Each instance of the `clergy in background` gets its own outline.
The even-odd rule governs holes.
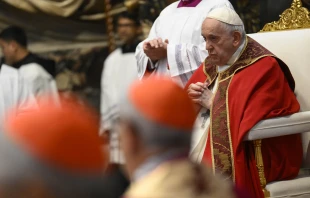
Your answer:
[[[202,36],[204,37],[209,55],[205,61],[193,75],[186,87],[189,95],[196,104],[198,112],[195,131],[192,146],[191,157],[198,162],[202,161],[212,166],[213,170],[220,172],[240,187],[249,191],[252,197],[258,198],[263,196],[255,161],[253,145],[249,142],[244,142],[243,138],[255,124],[264,119],[288,115],[298,112],[300,107],[294,93],[294,80],[287,66],[270,52],[254,40],[246,36],[243,23],[235,11],[228,8],[217,8],[210,12],[202,26]],[[302,160],[302,149],[301,140],[299,134],[262,140],[262,151],[265,168],[265,174],[267,182],[294,178],[298,173]]]
[[[7,111],[17,105],[26,107],[20,103],[26,104],[28,100],[35,101],[39,102],[39,97],[45,95],[50,95],[50,99],[57,103],[58,101],[58,93],[56,85],[52,75],[41,65],[39,64],[43,59],[38,58],[27,49],[27,43],[28,45],[26,34],[22,28],[14,26],[10,26],[2,31],[0,34],[0,45],[4,57],[2,60],[0,67],[0,122],[5,119]]]
[[[132,182],[129,188],[123,198],[228,198],[232,198],[236,197],[233,191],[232,185],[230,181],[223,181],[218,177],[213,175],[212,171],[205,166],[191,161],[188,157],[190,146],[192,130],[195,120],[196,115],[193,103],[188,97],[186,91],[174,82],[168,77],[151,77],[141,82],[138,81],[132,85],[121,104],[119,129],[121,144],[126,162],[126,167],[131,178]]]
[[[228,0],[182,0],[171,4],[163,10],[158,18],[157,18],[152,27],[148,38],[139,44],[136,50],[136,57],[138,64],[138,72],[139,78],[150,75],[167,75],[171,77],[180,84],[184,86],[193,73],[200,65],[209,53],[205,49],[205,43],[201,34],[201,25],[207,14],[213,9],[217,7],[233,7]]]
[[[3,122],[7,119],[9,110],[12,115],[14,113],[16,116],[20,113],[26,111],[33,106],[37,106],[35,95],[30,89],[28,85],[24,83],[20,83],[20,76],[18,70],[12,67],[3,64],[0,71],[0,126],[2,126]]]
[[[123,157],[119,147],[118,133],[114,129],[115,123],[118,117],[120,95],[127,91],[128,87],[133,81],[137,79],[137,63],[134,54],[136,47],[140,41],[139,42],[139,37],[142,32],[139,19],[136,14],[131,14],[127,12],[122,12],[117,20],[117,33],[123,45],[113,51],[105,60],[101,80],[101,126],[100,135],[108,138],[110,150],[110,162],[113,163],[120,164],[124,163]]]

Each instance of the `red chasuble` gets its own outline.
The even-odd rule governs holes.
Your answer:
[[[300,108],[299,104],[293,92],[295,85],[294,80],[288,68],[283,62],[262,46],[248,36],[246,46],[236,62],[226,70],[220,73],[217,72],[216,66],[210,65],[206,59],[205,63],[196,71],[188,82],[186,90],[191,83],[208,81],[212,85],[217,77],[219,78],[219,83],[210,112],[211,120],[210,118],[209,136],[206,148],[204,152],[203,161],[211,165],[214,171],[218,171],[234,181],[238,187],[248,190],[252,198],[257,198],[264,197],[261,187],[255,161],[254,150],[252,142],[244,142],[243,138],[251,129],[256,124],[262,120],[275,117],[289,115],[298,112]],[[289,179],[296,177],[300,168],[302,160],[302,146],[300,134],[266,139],[262,140],[262,150],[265,172],[267,183],[273,181]]]

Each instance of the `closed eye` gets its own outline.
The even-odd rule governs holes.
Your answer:
[[[216,43],[219,39],[219,37],[214,35],[209,35],[206,39],[214,43]]]
[[[209,40],[214,41],[218,38],[217,37],[212,35],[210,37],[209,35]]]

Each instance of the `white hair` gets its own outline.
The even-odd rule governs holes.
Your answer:
[[[245,30],[244,25],[233,25],[222,22],[221,23],[222,27],[229,33],[238,32],[241,34],[241,43],[245,40],[246,36],[246,34]]]

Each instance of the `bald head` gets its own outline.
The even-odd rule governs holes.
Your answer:
[[[226,65],[229,60],[234,53],[243,42],[245,39],[245,33],[243,24],[241,20],[237,14],[232,9],[228,8],[217,8],[210,12],[206,19],[204,21],[201,28],[203,37],[206,42],[206,49],[209,53],[208,59],[209,63],[220,66]]]

